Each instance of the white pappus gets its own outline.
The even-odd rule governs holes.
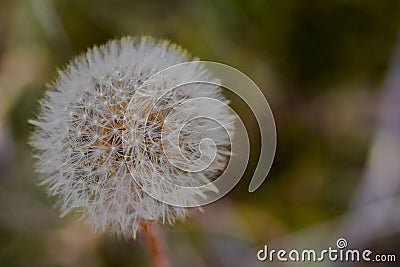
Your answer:
[[[216,126],[215,122],[204,119],[190,120],[205,109],[216,115],[223,127],[233,127],[233,116],[228,109],[204,105],[194,105],[180,109],[179,116],[170,116],[174,121],[165,127],[164,122],[171,110],[185,100],[203,96],[227,102],[218,86],[211,84],[194,84],[167,91],[169,84],[174,83],[178,80],[185,81],[197,80],[216,81],[201,65],[187,68],[184,72],[158,79],[158,83],[142,87],[139,94],[138,89],[152,75],[170,66],[180,63],[195,60],[179,47],[164,41],[157,41],[150,38],[126,38],[110,41],[104,45],[90,49],[84,54],[72,60],[51,85],[40,105],[40,111],[36,119],[29,121],[35,128],[30,140],[37,161],[36,168],[41,178],[41,182],[56,199],[63,215],[76,211],[96,231],[110,230],[126,237],[134,237],[142,220],[173,223],[177,219],[183,219],[187,214],[187,208],[172,206],[161,202],[147,194],[142,188],[151,187],[160,194],[171,194],[169,183],[193,187],[189,194],[175,196],[190,204],[205,193],[195,186],[207,183],[216,178],[226,165],[229,158],[229,137],[223,128]],[[213,163],[205,171],[193,172],[182,170],[170,163],[164,150],[169,149],[169,155],[181,155],[193,162],[200,157],[199,142],[206,137],[212,139],[218,147],[218,152]],[[179,130],[179,146],[168,145],[169,136],[175,136]],[[154,106],[154,99],[160,99]]]

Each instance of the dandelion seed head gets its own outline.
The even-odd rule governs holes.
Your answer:
[[[192,85],[168,91],[169,87],[178,81],[201,80],[216,82],[210,74],[200,66],[187,68],[185,72],[160,78],[147,87],[142,84],[156,73],[170,66],[194,60],[188,53],[176,46],[164,41],[158,41],[148,38],[125,38],[111,41],[100,47],[94,47],[68,64],[65,70],[61,72],[41,102],[41,109],[36,119],[30,122],[36,127],[31,137],[37,159],[37,170],[41,175],[42,183],[57,200],[63,215],[77,211],[87,223],[96,231],[103,231],[109,229],[117,234],[129,237],[135,236],[141,220],[154,220],[172,223],[179,219],[185,218],[188,212],[188,208],[172,206],[161,202],[146,193],[143,188],[152,188],[160,194],[171,194],[169,183],[193,187],[189,193],[174,196],[189,204],[206,193],[200,186],[211,181],[224,169],[228,160],[229,138],[223,129],[216,130],[215,122],[204,120],[190,120],[205,109],[218,116],[220,122],[227,127],[232,127],[233,116],[228,109],[202,105],[181,108],[178,115],[167,118],[173,108],[182,101],[200,96],[205,96],[226,102],[218,86],[212,84],[200,86]],[[164,151],[170,149],[170,155],[178,154],[168,141],[179,132],[179,154],[194,162],[199,158],[199,142],[208,136],[218,145],[218,152],[214,161],[206,170],[198,172],[189,172],[172,165]],[[178,126],[185,122],[183,129]],[[159,99],[156,106],[153,102]],[[210,149],[205,145],[202,149]]]

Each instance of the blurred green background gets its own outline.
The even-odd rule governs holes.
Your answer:
[[[35,114],[46,83],[52,81],[57,74],[57,68],[62,67],[75,55],[94,45],[127,35],[135,36],[148,35],[177,43],[202,59],[226,63],[244,72],[258,84],[270,103],[277,124],[278,142],[276,158],[269,177],[259,190],[251,194],[246,191],[258,157],[259,141],[258,131],[250,131],[252,147],[251,162],[245,176],[234,190],[225,198],[204,208],[204,213],[194,211],[186,222],[164,227],[169,253],[174,266],[267,266],[256,260],[256,252],[266,244],[274,248],[328,248],[340,237],[346,237],[351,247],[369,248],[376,253],[393,253],[400,261],[400,198],[399,193],[400,125],[399,70],[395,54],[400,26],[400,1],[396,0],[263,0],[244,1],[234,0],[177,1],[13,0],[0,0],[0,266],[149,266],[141,241],[124,241],[107,234],[94,234],[72,217],[60,219],[44,189],[37,186],[37,178],[32,168],[31,147],[26,143],[31,128],[26,121]],[[249,111],[238,103],[238,107],[251,129],[257,128]],[[399,266],[392,263],[371,263],[367,266]],[[319,262],[317,266],[334,266],[328,262]],[[274,262],[268,266],[283,266]],[[364,266],[363,262],[351,266]]]

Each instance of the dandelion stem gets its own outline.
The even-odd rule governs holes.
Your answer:
[[[144,242],[151,261],[154,267],[169,267],[171,266],[168,259],[167,254],[166,256],[165,240],[157,224],[147,221],[142,221],[141,226]]]

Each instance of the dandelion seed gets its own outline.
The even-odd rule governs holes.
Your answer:
[[[163,96],[172,77],[163,77],[158,83],[138,92],[138,88],[152,75],[170,66],[193,60],[185,51],[164,41],[155,41],[149,38],[123,38],[92,49],[70,62],[51,87],[41,104],[41,110],[36,120],[29,121],[36,127],[30,142],[35,148],[35,155],[38,159],[37,169],[43,179],[42,183],[57,200],[63,215],[73,212],[80,212],[83,219],[96,231],[110,230],[126,237],[135,237],[141,221],[166,221],[170,223],[187,216],[188,208],[171,206],[154,199],[141,188],[151,187],[160,194],[172,194],[165,181],[185,186],[197,186],[208,182],[216,177],[226,164],[228,156],[229,137],[217,131],[209,131],[215,127],[211,122],[189,123],[183,130],[180,140],[180,153],[190,160],[195,161],[199,156],[197,144],[211,132],[214,134],[220,148],[214,163],[204,172],[191,173],[176,167],[169,162],[163,150],[177,148],[165,146],[161,140],[161,134],[169,141],[169,134],[175,135],[174,123],[188,121],[206,107],[219,116],[222,125],[229,125],[233,118],[228,110],[218,107],[194,106],[184,111],[185,116],[168,120],[168,127],[164,127],[164,121],[172,107],[185,99],[194,98],[200,94],[195,90],[202,90],[202,94],[225,102],[218,87],[209,85],[205,88],[184,88],[169,92],[157,107],[150,106],[153,100]],[[186,72],[180,74],[183,80],[192,79],[213,81],[212,76],[203,69],[188,68]],[[205,194],[201,189],[194,188],[190,194],[178,196],[186,203],[193,203],[196,198]]]

